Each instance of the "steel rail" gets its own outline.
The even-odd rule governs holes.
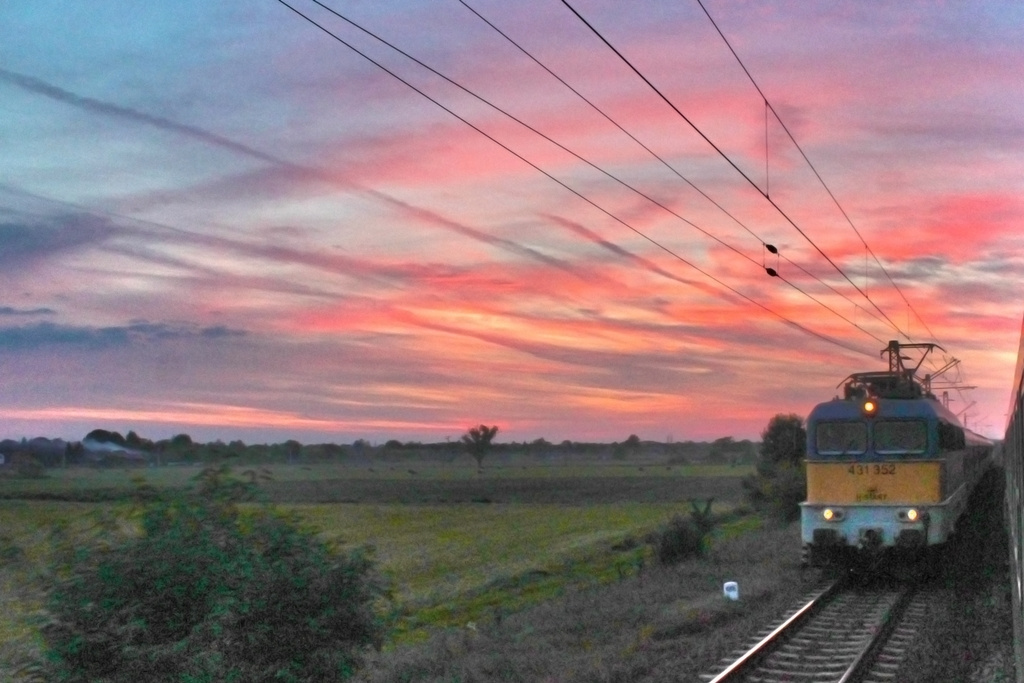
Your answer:
[[[841,580],[837,580],[814,597],[776,628],[725,669],[707,683],[724,683],[750,665],[764,654],[772,646],[792,629],[797,624],[805,620],[825,602],[840,590],[845,582]]]
[[[907,589],[890,609],[886,615],[878,632],[856,657],[847,670],[837,683],[853,683],[861,678],[873,663],[878,652],[889,639],[916,593],[915,589]]]

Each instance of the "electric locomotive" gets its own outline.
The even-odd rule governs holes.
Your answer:
[[[807,500],[800,505],[804,563],[814,566],[865,564],[893,555],[920,560],[949,539],[977,481],[992,462],[992,442],[965,429],[954,414],[930,393],[931,376],[920,381],[914,376],[934,344],[902,344],[892,340],[882,354],[889,354],[889,371],[857,373],[844,380],[844,396],[815,406],[807,420]],[[904,367],[901,349],[924,349],[916,368]]]

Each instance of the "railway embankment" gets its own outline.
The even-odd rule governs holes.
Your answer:
[[[1014,681],[1013,634],[1008,552],[1004,513],[1003,493],[1005,478],[1001,470],[993,469],[981,481],[946,553],[943,565],[935,582],[935,599],[930,602],[926,622],[929,626],[909,649],[898,680],[908,683],[925,683],[931,681],[973,681],[989,683]]]

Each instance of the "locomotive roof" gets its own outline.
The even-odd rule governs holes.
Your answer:
[[[870,419],[900,418],[905,419],[910,418],[939,419],[958,426],[962,426],[955,415],[934,398],[923,397],[915,399],[873,399],[878,405],[878,412]],[[808,422],[832,419],[863,419],[863,400],[838,398],[819,404],[808,415]]]

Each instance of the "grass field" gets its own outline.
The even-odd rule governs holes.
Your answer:
[[[716,496],[715,513],[727,512],[741,499],[739,481],[747,468],[711,467],[592,466],[494,468],[478,473],[471,467],[359,468],[330,465],[290,466],[269,467],[272,479],[263,486],[272,501],[296,512],[325,535],[350,547],[371,545],[380,569],[392,581],[396,600],[395,643],[421,640],[437,629],[497,618],[577,589],[622,581],[651,561],[644,537],[677,513],[688,514],[690,501]],[[58,523],[85,524],[91,511],[110,510],[119,503],[16,499],[11,496],[61,495],[100,490],[115,494],[132,490],[131,476],[141,475],[155,487],[187,486],[198,467],[170,467],[135,471],[80,469],[55,471],[39,480],[0,479],[0,520],[0,559],[5,569],[0,587],[0,641],[31,647],[35,640],[31,618],[40,606],[32,580],[47,561],[47,533]],[[737,534],[751,521],[741,519],[719,530],[719,534]]]
[[[488,468],[479,473],[474,467],[452,465],[355,467],[340,465],[280,465],[235,469],[239,476],[260,476],[264,493],[272,503],[437,504],[480,503],[591,505],[609,503],[682,503],[694,499],[713,498],[721,503],[734,503],[741,499],[740,477],[750,473],[750,468],[723,466],[582,465],[546,466],[533,463],[521,466]],[[0,499],[23,498],[88,501],[121,500],[134,489],[133,478],[157,488],[186,486],[200,470],[200,466],[124,469],[79,468],[50,470],[47,477],[39,479],[0,478]]]
[[[235,474],[251,471],[265,471],[272,481],[279,484],[328,481],[503,481],[515,479],[553,480],[564,479],[574,480],[594,478],[661,479],[740,477],[754,472],[752,466],[705,465],[602,464],[577,464],[549,465],[529,461],[519,466],[497,465],[477,470],[475,466],[462,462],[455,464],[402,464],[358,465],[335,464],[285,465],[239,465],[234,467]],[[187,485],[202,468],[202,463],[176,466],[128,468],[77,467],[49,469],[43,479],[0,477],[0,497],[18,496],[26,493],[129,488],[133,478],[139,478],[156,487],[174,487]]]
[[[695,680],[798,603],[820,579],[817,572],[799,570],[799,529],[770,526],[716,540],[706,558],[695,558],[670,567],[653,564],[642,572],[606,584],[567,588],[564,592],[514,613],[457,628],[433,630],[427,641],[399,643],[395,648],[375,656],[357,679],[362,683],[524,683],[528,682],[589,683],[595,681],[641,683],[672,683]],[[736,603],[722,598],[722,582],[728,580],[739,581],[741,598]]]
[[[514,610],[558,593],[567,587],[609,582],[634,573],[649,560],[643,537],[675,513],[685,511],[679,505],[663,504],[599,504],[579,508],[561,505],[284,505],[322,531],[324,536],[350,546],[371,546],[378,564],[393,586],[402,617],[398,626],[403,636],[423,627],[456,625],[489,615],[495,609]],[[3,543],[25,552],[23,567],[47,562],[47,531],[59,523],[81,523],[104,504],[0,500],[0,516],[4,521]],[[18,617],[33,611],[38,604],[14,610],[18,594],[14,572],[7,571],[0,586],[5,604],[13,606],[0,615],[0,638],[16,633]]]
[[[360,683],[496,683],[529,681],[665,683],[695,679],[794,605],[821,577],[816,571],[799,569],[799,529],[764,523],[756,516],[740,514],[744,468],[653,467],[648,464],[511,468],[403,467],[275,466],[263,490],[280,508],[294,512],[330,538],[350,547],[371,545],[378,565],[393,583],[395,615],[393,635],[382,652],[372,654],[357,679]],[[38,630],[51,530],[64,525],[84,532],[97,514],[130,509],[131,470],[65,470],[39,480],[0,479],[0,633],[0,681],[23,681],[17,670],[40,649]],[[993,528],[989,536],[971,535],[969,524],[944,580],[951,598],[936,611],[935,632],[923,641],[913,667],[922,677],[907,680],[984,680],[972,675],[975,659],[1002,665],[1000,643],[1011,636],[1004,558],[996,551],[1006,530]],[[655,563],[645,537],[675,514],[689,514],[690,502],[714,497],[719,520],[707,556],[665,567]],[[153,487],[187,485],[199,468],[175,467],[141,472]],[[17,498],[39,494],[74,495],[104,490],[113,500],[93,502]],[[720,595],[723,580],[739,581],[742,600],[732,603]],[[973,660],[949,659],[941,676],[934,676],[939,653],[961,652]],[[986,520],[999,515],[980,505],[976,517]],[[1001,495],[986,496],[996,508]],[[977,587],[966,598],[963,585]]]
[[[372,544],[378,562],[393,582],[403,615],[398,629],[405,635],[421,626],[437,627],[461,624],[490,615],[496,609],[512,611],[555,594],[570,586],[606,582],[634,572],[647,559],[641,539],[680,508],[670,504],[599,504],[578,508],[559,505],[526,504],[522,505],[434,505],[430,506],[370,505],[290,505],[329,536],[339,538],[352,545]]]

